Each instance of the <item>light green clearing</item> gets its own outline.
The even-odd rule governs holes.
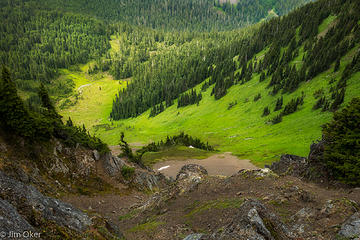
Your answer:
[[[126,86],[126,81],[121,81],[113,80],[112,77],[106,74],[99,74],[92,76],[87,75],[85,70],[74,72],[70,72],[67,70],[62,70],[63,75],[62,76],[73,80],[75,84],[75,94],[71,97],[67,99],[71,101],[70,105],[75,103],[75,105],[63,109],[59,109],[60,114],[62,115],[64,120],[67,120],[69,116],[73,121],[79,125],[85,124],[85,125],[89,130],[95,125],[103,122],[107,122],[111,111],[113,99],[115,95],[121,88]],[[59,101],[57,105],[61,106],[66,99]]]
[[[321,33],[326,30],[327,30],[330,25],[337,17],[338,16],[331,15],[325,19],[319,26],[318,28],[318,32]]]

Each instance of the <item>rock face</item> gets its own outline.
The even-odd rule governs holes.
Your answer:
[[[184,165],[180,170],[176,177],[176,179],[177,181],[188,178],[192,176],[202,177],[203,176],[208,175],[207,170],[203,167],[199,165],[195,164],[187,164],[189,165]]]
[[[244,202],[238,210],[239,212],[235,218],[226,226],[225,226],[223,230],[213,234],[208,237],[202,239],[252,239],[256,240],[269,239],[290,239],[294,238],[293,234],[289,231],[285,224],[282,223],[275,214],[272,213],[261,203],[259,201],[250,199]]]
[[[271,170],[278,174],[287,174],[295,176],[302,176],[307,164],[306,159],[305,157],[301,157],[299,156],[286,154],[281,156],[280,161],[276,162],[273,163],[270,167]]]
[[[312,143],[310,146],[310,150],[309,155],[308,157],[309,161],[320,161],[323,155],[325,143],[324,140],[323,140],[316,143]]]
[[[46,162],[50,165],[47,168],[49,173],[68,175],[74,172],[76,173],[75,176],[81,177],[88,176],[92,173],[95,168],[95,153],[91,154],[91,151],[82,147],[76,147],[75,149],[69,148],[64,147],[62,143],[57,140],[53,140],[54,144],[53,154],[48,156],[49,159]]]
[[[195,164],[187,164],[189,165],[184,165],[180,170],[176,177],[177,186],[178,186],[180,195],[184,193],[185,192],[193,190],[203,179],[207,174],[208,176],[207,170],[203,167],[199,165]]]
[[[105,153],[101,158],[101,159],[103,166],[107,173],[108,174],[111,176],[115,176],[121,172],[122,167],[126,164],[123,160],[118,157],[114,156],[110,153]]]
[[[342,237],[349,239],[354,239],[359,240],[360,238],[360,213],[358,212],[353,215],[342,225],[341,229],[338,234]]]
[[[46,220],[53,221],[58,225],[75,230],[76,231],[81,232],[87,229],[91,224],[90,218],[84,213],[68,204],[64,203],[59,200],[45,196],[38,191],[35,187],[31,186],[10,178],[0,171],[0,199],[5,207],[6,205],[5,200],[14,207],[8,209],[15,210],[10,214],[14,217],[9,218],[15,220],[20,215],[15,215],[18,213],[31,219],[35,219],[39,217]],[[26,221],[18,219],[17,222],[22,224],[21,227],[26,227]]]
[[[101,156],[99,152],[97,150],[93,150],[93,156],[95,160],[95,161],[99,161]]]
[[[148,190],[152,191],[159,187],[158,175],[152,174],[147,171],[136,170],[135,173],[135,175],[131,182],[131,184],[140,190]]]
[[[199,240],[225,240],[234,239],[269,240],[273,240],[278,239],[282,240],[294,239],[296,236],[288,229],[286,225],[281,222],[276,215],[270,212],[263,204],[256,200],[250,199],[244,202],[237,211],[239,211],[235,218],[231,219],[229,223],[216,232],[207,235],[199,234],[192,234],[187,236],[184,240],[194,239]]]
[[[0,200],[0,231],[7,233],[14,232],[18,233],[22,233],[26,231],[36,232],[36,230],[21,216],[13,206],[6,201],[1,199]],[[16,238],[19,239],[26,239],[24,238]],[[1,235],[0,238],[2,238]]]

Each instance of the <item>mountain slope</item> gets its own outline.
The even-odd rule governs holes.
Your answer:
[[[141,72],[131,80],[127,90],[122,90],[114,103],[113,110],[118,107],[124,111],[133,109],[116,103],[123,96],[123,102],[131,103],[133,98],[137,101],[130,107],[144,111],[146,107],[139,102],[148,99],[166,100],[166,95],[176,97],[176,91],[166,88],[168,83],[172,84],[188,80],[203,97],[198,105],[177,108],[178,98],[170,105],[163,101],[163,113],[159,104],[148,110],[138,117],[119,121],[109,121],[105,115],[83,118],[79,106],[86,106],[87,102],[81,102],[68,110],[61,112],[67,116],[74,116],[75,121],[84,122],[99,136],[111,145],[117,143],[119,137],[117,133],[124,130],[130,142],[147,142],[157,140],[181,131],[185,131],[217,146],[221,151],[230,151],[245,158],[249,158],[259,165],[263,165],[272,161],[284,152],[307,156],[307,145],[319,138],[321,125],[330,119],[332,111],[336,110],[343,101],[348,102],[351,98],[359,96],[358,72],[359,48],[359,16],[354,10],[348,14],[349,9],[355,8],[354,1],[321,1],[307,5],[282,19],[274,19],[254,31],[252,37],[230,42],[219,50],[204,53],[208,62],[208,56],[213,57],[212,67],[204,66],[205,75],[190,75],[190,80],[180,73],[176,73],[176,66],[184,63],[181,57],[173,63],[175,71],[161,71],[166,63],[154,65],[155,71],[143,71],[143,75],[150,74],[152,82],[143,82]],[[282,99],[283,104],[275,111],[276,102]],[[270,115],[262,117],[267,106]],[[337,4],[343,5],[343,9],[338,11]],[[149,118],[152,112],[156,112],[157,116]],[[303,22],[298,20],[307,16],[307,20]],[[77,111],[76,115],[72,115],[69,111]]]
[[[0,64],[8,66],[15,77],[17,85],[23,92],[24,97],[30,98],[30,102],[40,103],[32,93],[38,86],[39,81],[50,86],[50,94],[59,97],[68,96],[73,87],[70,82],[62,82],[57,79],[60,68],[69,68],[76,64],[83,64],[90,60],[100,61],[101,56],[104,56],[110,47],[108,42],[111,34],[119,31],[118,23],[139,25],[157,29],[194,31],[195,30],[212,30],[235,29],[245,25],[258,22],[267,15],[267,11],[276,6],[282,14],[306,2],[306,0],[283,0],[271,1],[271,4],[256,1],[248,2],[245,7],[240,4],[234,5],[222,4],[207,0],[196,1],[192,0],[172,1],[159,0],[155,1],[101,1],[97,0],[85,1],[32,1],[16,0],[11,2],[6,1],[0,2],[0,18],[3,23],[0,28]],[[141,59],[145,58],[146,51],[153,40],[149,40],[144,44],[145,50],[138,54]],[[132,34],[132,30],[125,27],[121,33]],[[158,31],[155,38],[163,38],[163,31]],[[117,69],[117,73],[113,71],[112,75],[116,78],[120,76]]]

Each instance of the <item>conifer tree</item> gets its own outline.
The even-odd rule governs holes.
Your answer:
[[[336,61],[335,65],[334,66],[334,72],[337,72],[339,70],[340,64],[340,59],[339,57]]]
[[[11,132],[23,137],[34,138],[36,133],[35,119],[31,116],[20,98],[17,94],[16,86],[15,85],[11,78],[9,70],[3,66],[1,74],[0,95],[0,107],[1,125],[2,129],[8,132]]]
[[[274,111],[277,111],[281,109],[283,104],[283,96],[280,96],[282,97],[277,99],[276,104]]]
[[[323,159],[334,177],[348,184],[359,186],[360,184],[360,147],[359,143],[360,135],[360,98],[355,98],[340,112],[335,113],[332,121],[323,127],[323,137],[325,141],[324,154]]]
[[[270,114],[270,111],[268,106],[266,106],[263,111],[262,117],[267,116]]]
[[[46,110],[44,113],[44,115],[55,121],[57,123],[61,123],[61,120],[62,116],[58,114],[53,104],[52,103],[48,93],[44,85],[41,82],[38,94],[41,101],[42,105]]]

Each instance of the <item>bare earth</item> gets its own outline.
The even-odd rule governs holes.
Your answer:
[[[181,167],[187,164],[197,164],[203,166],[207,170],[209,175],[217,175],[230,176],[236,173],[242,169],[259,169],[251,163],[250,160],[240,160],[235,156],[228,152],[220,154],[217,154],[205,159],[193,159],[178,161],[180,160],[169,160],[161,162],[156,163],[153,167],[154,170],[162,173],[166,176],[175,178]]]

